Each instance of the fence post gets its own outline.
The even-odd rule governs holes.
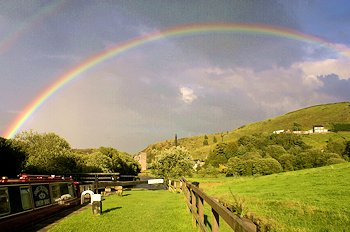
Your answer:
[[[198,210],[199,220],[200,224],[204,225],[204,199],[202,197],[198,196],[199,201],[198,202]]]
[[[186,191],[187,205],[188,205],[191,212],[192,212],[192,210],[190,206],[191,204],[191,194],[190,189],[187,185],[186,187],[186,188],[185,192]]]
[[[190,192],[191,190],[191,204],[192,202],[191,206],[192,218],[192,224],[194,228],[196,225],[196,217],[197,213],[196,198],[195,192],[191,189]]]
[[[212,208],[213,219],[212,222],[212,232],[218,232],[219,230],[219,214]]]

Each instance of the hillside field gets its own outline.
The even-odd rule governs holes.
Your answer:
[[[287,113],[287,114],[273,118],[245,125],[231,131],[220,132],[213,134],[207,134],[208,140],[208,145],[203,145],[204,135],[178,139],[178,144],[185,147],[191,154],[194,159],[204,160],[212,149],[213,150],[217,143],[213,142],[215,137],[218,142],[232,142],[236,141],[241,137],[245,135],[260,134],[270,134],[276,130],[292,130],[295,123],[299,125],[299,130],[308,130],[312,129],[314,125],[322,125],[327,129],[332,129],[334,123],[350,123],[350,102],[341,102],[314,106]],[[332,132],[325,134],[319,134],[301,135],[305,143],[319,149],[323,149],[326,145],[327,141],[331,139],[338,140],[350,140],[350,132],[339,132],[337,133]],[[155,149],[159,149],[168,148],[174,145],[174,140],[168,140],[150,145],[145,149],[146,152]]]
[[[202,178],[192,178],[191,181],[198,181],[205,192],[214,197],[225,201],[234,202],[231,192],[243,205],[244,210],[249,215],[253,215],[265,224],[271,225],[273,231],[284,231],[288,232],[303,231],[350,231],[350,210],[349,206],[350,198],[350,163],[346,163],[324,167],[290,172],[258,177],[236,177]]]

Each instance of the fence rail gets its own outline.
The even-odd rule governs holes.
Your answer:
[[[169,181],[169,190],[174,191],[181,189],[184,194],[186,199],[186,203],[189,209],[192,214],[192,221],[194,225],[198,224],[200,231],[208,232],[208,229],[205,224],[204,205],[206,202],[211,208],[212,218],[211,227],[211,231],[215,232],[219,232],[220,222],[220,217],[236,232],[257,232],[257,227],[253,222],[248,219],[244,219],[240,218],[234,214],[225,207],[206,194],[196,186],[183,178],[179,181]]]

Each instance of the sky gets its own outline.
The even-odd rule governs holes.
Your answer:
[[[320,43],[310,40],[298,40],[282,36],[260,33],[209,31],[205,33],[191,33],[174,36],[164,36],[159,39],[140,44],[89,67],[53,93],[21,124],[16,132],[31,130],[41,133],[53,132],[64,138],[75,148],[112,147],[131,153],[136,153],[152,143],[173,138],[177,134],[178,138],[232,130],[246,124],[266,119],[309,106],[350,100],[350,1],[260,1],[232,0],[222,1],[142,0],[138,1],[120,0],[116,1],[72,0],[51,1],[41,0],[0,1],[0,136],[5,137],[36,98],[67,73],[97,54],[134,39],[154,33],[163,33],[169,29],[191,25],[228,24],[258,25],[294,31],[326,43]]]

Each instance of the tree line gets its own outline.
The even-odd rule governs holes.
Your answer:
[[[349,161],[350,155],[350,141],[328,141],[327,146],[322,150],[310,147],[304,143],[299,135],[291,134],[273,134],[267,135],[259,134],[242,136],[237,142],[224,143],[220,143],[216,145],[215,149],[211,151],[206,160],[205,164],[199,172],[201,175],[224,173],[228,176],[237,175],[266,175],[286,171],[290,171],[323,166]]]
[[[65,139],[54,133],[39,133],[31,131],[25,131],[18,134],[12,139],[0,138],[0,176],[16,177],[19,173],[40,174],[60,174],[65,175],[73,173],[100,172],[108,173],[115,172],[123,174],[137,175],[140,171],[140,165],[128,154],[109,147],[101,147],[97,149],[89,149],[89,153],[81,150],[76,150],[72,149],[69,143]]]
[[[199,165],[194,162],[189,152],[183,147],[154,148],[147,152],[147,163],[155,175],[161,176],[167,178],[177,178],[190,175],[195,172],[202,176],[216,176],[221,173],[231,176],[267,175],[286,171],[291,171],[318,167],[346,162],[350,160],[350,141],[334,140],[330,139],[323,150],[311,147],[304,143],[300,135],[292,134],[256,134],[243,136],[235,142],[219,142],[206,158],[204,165]],[[205,135],[204,140],[209,139]]]

